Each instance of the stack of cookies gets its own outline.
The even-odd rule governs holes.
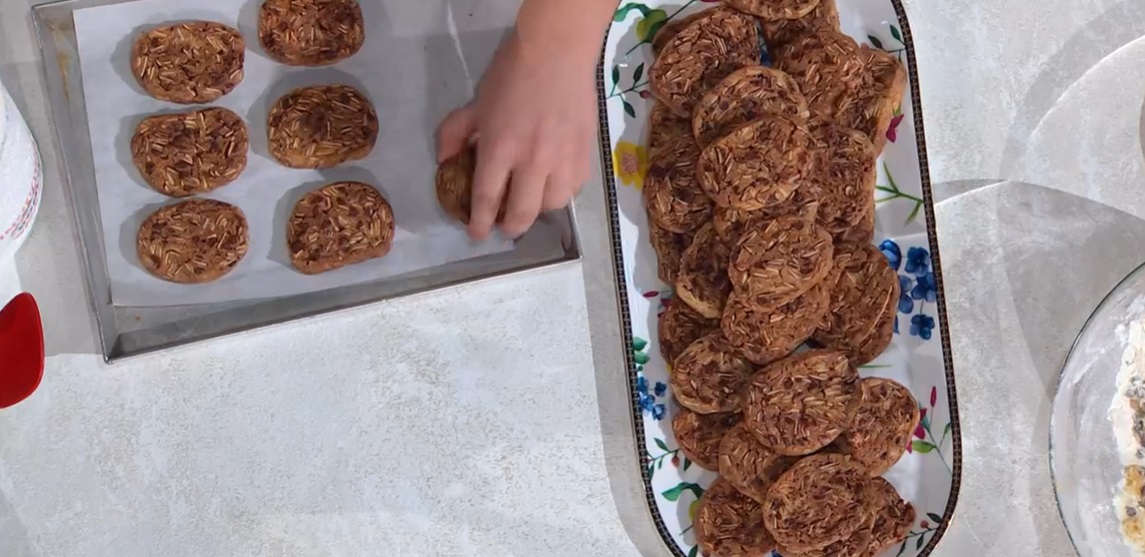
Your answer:
[[[643,190],[660,277],[675,286],[676,299],[659,320],[661,351],[671,365],[671,389],[681,408],[672,423],[677,441],[690,460],[721,475],[703,497],[694,522],[702,553],[714,556],[760,555],[777,548],[786,556],[872,556],[906,537],[915,512],[881,476],[900,459],[919,420],[918,405],[906,388],[888,379],[860,379],[856,369],[878,357],[891,342],[899,290],[898,278],[874,244],[876,161],[905,86],[905,71],[894,56],[858,44],[840,31],[835,0],[727,0],[721,5],[664,26],[652,43],[659,56],[649,71],[650,87],[657,101],[650,115],[648,145],[650,166]],[[770,68],[759,64],[764,47],[775,64]]]
[[[146,183],[157,191],[172,198],[185,198],[208,193],[233,182],[246,170],[249,147],[249,131],[245,122],[232,111],[218,106],[180,113],[151,116],[139,123],[131,143],[132,160]],[[184,105],[214,102],[233,91],[243,81],[246,44],[238,30],[218,22],[196,21],[153,28],[137,38],[132,52],[131,69],[145,92],[160,100]],[[270,155],[284,167],[322,170],[367,157],[374,149],[379,129],[376,111],[364,93],[343,84],[296,89],[275,102],[267,118]],[[136,239],[141,265],[153,275],[171,282],[193,284],[218,280],[233,270],[248,252],[249,226],[242,209],[221,201],[192,199],[158,209],[143,222]],[[374,186],[350,182],[333,184],[310,193],[297,203],[286,232],[293,265],[300,271],[311,275],[388,254],[394,235],[392,208]],[[291,66],[321,66],[337,63],[359,52],[364,42],[364,20],[357,0],[265,0],[259,12],[258,37],[268,57]]]

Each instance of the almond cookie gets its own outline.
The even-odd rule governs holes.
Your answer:
[[[847,456],[834,454],[822,454],[805,458],[796,463],[771,486],[763,507],[763,522],[780,546],[793,553],[819,549],[848,538],[869,522],[873,506],[867,500],[871,484],[865,470]]]
[[[731,287],[728,275],[728,267],[731,253],[731,249],[717,238],[713,226],[709,223],[696,232],[692,243],[683,255],[675,286],[677,296],[704,317],[710,319],[717,319],[722,315]]]
[[[872,204],[865,213],[859,223],[843,232],[836,239],[836,243],[855,243],[868,244],[873,242],[875,233],[876,221],[876,207]]]
[[[744,356],[757,365],[765,365],[789,355],[809,338],[830,310],[830,286],[824,281],[791,302],[773,310],[760,310],[751,297],[742,297],[735,293],[731,294],[720,324],[725,337]],[[763,307],[767,307],[765,298]]]
[[[703,10],[686,16],[680,16],[667,22],[661,26],[659,30],[653,35],[653,39],[651,44],[654,56],[658,57],[665,47],[679,32],[707,14],[707,10]]]
[[[692,136],[691,119],[678,116],[671,111],[667,106],[659,102],[654,102],[649,118],[648,143],[648,152],[652,158],[666,146],[671,147],[680,138]]]
[[[894,487],[883,478],[872,478],[868,493],[874,516],[871,528],[871,541],[866,552],[859,557],[873,557],[894,546],[906,539],[916,518],[916,512],[912,505],[904,500]]]
[[[723,8],[709,9],[669,40],[649,70],[650,91],[679,117],[690,118],[694,107],[706,92],[737,69],[749,65],[758,65],[761,55],[761,38],[756,20],[751,16]]]
[[[674,286],[677,282],[683,256],[688,247],[693,243],[695,233],[678,234],[666,230],[658,226],[649,219],[649,231],[650,241],[658,260],[658,277],[667,284]]]
[[[131,62],[133,74],[147,93],[156,99],[181,104],[195,104],[212,102],[232,91],[244,79],[245,41],[236,29],[216,22],[196,21],[155,28],[142,34],[134,43]]]
[[[271,58],[285,65],[314,67],[333,64],[351,57],[363,47],[365,36],[364,20],[360,6],[356,0],[266,0],[260,8],[258,30],[260,43]]]
[[[790,20],[804,17],[816,8],[820,0],[724,0],[731,7],[749,14],[755,15],[763,20]]]
[[[751,378],[746,389],[745,414],[745,426],[767,446],[779,454],[797,456],[810,454],[829,445],[843,432],[857,410],[859,399],[857,371],[851,367],[842,353],[828,350],[812,350],[794,355],[769,365]]]
[[[435,180],[437,198],[440,206],[450,217],[467,226],[470,221],[473,182],[477,161],[476,146],[471,145],[441,164],[438,168]],[[502,222],[506,208],[504,201],[496,218],[497,222]]]
[[[292,168],[330,168],[348,161],[363,159],[371,153],[377,140],[379,128],[377,114],[369,99],[355,88],[341,85],[298,88],[281,98],[271,108],[268,120],[268,138],[270,154],[283,165]]]
[[[815,127],[812,131],[816,147],[816,160],[808,177],[809,181],[815,183],[820,194],[820,202],[817,221],[837,240],[847,235],[849,231],[861,225],[874,208],[875,202],[874,192],[877,179],[877,152],[865,134],[856,130],[829,124],[824,124]]]
[[[296,205],[288,222],[287,237],[293,266],[304,274],[318,274],[386,255],[391,249],[395,234],[394,216],[390,205],[374,187],[359,182],[340,182],[323,187],[304,196]]]
[[[719,321],[706,319],[680,300],[672,300],[668,307],[658,318],[658,324],[660,351],[670,366],[689,346],[702,337],[719,330]]]
[[[146,218],[138,231],[136,247],[142,267],[156,277],[171,282],[185,284],[199,284],[218,280],[232,271],[248,252],[249,234],[247,221],[242,211],[233,205],[209,199],[194,199],[163,207]]]
[[[696,181],[695,163],[699,156],[699,147],[690,135],[676,139],[653,154],[642,192],[649,216],[660,227],[676,233],[686,233],[695,230],[711,220],[713,204]]]
[[[762,504],[766,499],[768,488],[798,459],[780,455],[765,446],[742,425],[737,425],[726,434],[719,445],[719,474],[741,493]]]
[[[713,211],[713,225],[717,234],[722,241],[733,246],[739,242],[746,231],[765,227],[769,221],[786,216],[794,216],[814,221],[818,212],[820,195],[815,183],[803,183],[788,201],[777,206],[753,211],[746,211],[717,207]]]
[[[769,221],[761,228],[751,230],[743,235],[734,250],[728,271],[730,281],[737,293],[750,298],[760,311],[766,311],[791,302],[825,279],[833,268],[834,247],[827,231],[806,219],[788,215]]]
[[[775,547],[775,541],[764,525],[762,519],[762,505],[737,491],[735,487],[722,478],[717,478],[707,489],[699,502],[694,521],[696,541],[701,553],[708,557],[756,557],[770,554]]]
[[[857,43],[850,37],[840,32],[820,31],[799,37],[776,52],[776,68],[789,74],[799,85],[806,99],[813,118],[823,121],[835,121],[842,116],[844,109],[853,102],[854,91],[863,78],[864,68]]]
[[[762,21],[765,42],[770,53],[776,53],[781,52],[783,48],[799,37],[816,32],[823,31],[841,32],[839,14],[836,0],[820,0],[814,9],[802,17],[791,19],[775,19]]]
[[[757,65],[742,68],[734,72],[705,94],[701,101],[696,105],[692,121],[692,131],[698,143],[704,147],[768,113],[780,113],[804,120],[809,117],[807,103],[794,80],[789,75],[774,69]]]
[[[246,169],[249,145],[249,137],[246,125],[238,115],[224,108],[211,108],[179,114],[151,116],[140,122],[132,139],[131,146],[133,162],[147,184],[159,192],[172,197],[185,197],[208,192],[234,181]]]
[[[671,371],[670,383],[674,396],[681,405],[695,412],[705,414],[736,412],[742,409],[742,394],[743,388],[754,368],[747,359],[739,355],[718,331],[701,338],[688,347],[675,361]]]
[[[697,413],[681,407],[672,420],[672,430],[680,449],[689,460],[703,468],[714,471],[718,469],[719,447],[721,441],[728,431],[740,421],[741,416],[736,413],[704,414]]]
[[[810,149],[811,135],[804,121],[787,115],[770,113],[738,129],[713,143],[702,151],[697,166],[697,177],[705,192],[721,207],[745,210],[756,210],[776,206],[789,200],[800,185],[805,171],[813,161]]]
[[[839,275],[831,290],[831,311],[814,333],[814,340],[821,345],[845,353],[855,367],[863,365],[879,356],[890,343],[893,332],[893,323],[900,293],[899,279],[883,255],[875,245],[865,244],[842,244],[836,247],[834,264]]]
[[[907,79],[905,70],[894,54],[865,46],[860,49],[859,56],[863,68],[860,79],[855,86],[854,94],[848,97],[848,102],[840,112],[840,121],[846,126],[859,130],[870,139],[877,153],[882,153],[887,141],[886,134],[896,110],[899,106],[906,88]]]
[[[860,382],[861,397],[856,414],[836,443],[840,452],[848,455],[868,469],[871,476],[880,476],[890,469],[902,457],[914,431],[920,423],[920,412],[918,404],[907,388],[894,381],[880,378],[867,378]]]

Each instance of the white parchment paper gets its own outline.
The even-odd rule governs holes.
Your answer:
[[[438,208],[434,190],[434,127],[448,110],[466,101],[473,85],[468,63],[460,51],[467,37],[458,37],[449,5],[444,4],[446,24],[396,21],[395,9],[378,0],[361,1],[367,25],[366,45],[355,57],[326,69],[289,68],[267,58],[258,44],[256,28],[259,0],[142,0],[76,11],[75,22],[113,304],[123,306],[156,306],[217,303],[306,293],[371,281],[512,249],[513,243],[500,238],[476,244]],[[153,277],[140,267],[134,241],[140,222],[161,205],[175,202],[146,186],[131,162],[130,141],[138,122],[148,115],[193,110],[147,97],[130,72],[130,49],[138,34],[157,25],[197,19],[216,21],[239,28],[247,42],[245,80],[231,93],[211,105],[227,107],[246,119],[252,141],[248,167],[237,181],[205,196],[237,205],[248,217],[251,233],[249,254],[231,274],[216,282],[203,285],[175,285]],[[355,179],[378,187],[394,208],[397,233],[392,251],[387,257],[316,276],[305,276],[290,267],[285,237],[287,217],[300,196],[327,183]],[[297,86],[347,83],[371,97],[381,121],[378,144],[370,157],[335,169],[316,171],[286,169],[267,154],[266,116],[273,101]]]

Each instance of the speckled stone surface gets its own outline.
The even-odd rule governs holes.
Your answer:
[[[626,397],[599,188],[589,186],[578,207],[586,255],[584,265],[426,295],[106,367],[97,358],[62,184],[25,0],[0,3],[0,76],[22,108],[43,148],[48,177],[40,219],[15,268],[0,268],[0,297],[21,286],[39,296],[47,322],[49,361],[45,383],[34,398],[0,414],[0,556],[300,555],[660,555],[632,480]],[[965,453],[962,490],[956,518],[935,556],[1062,557],[1074,554],[1055,508],[1047,460],[1047,426],[1056,377],[1074,335],[1102,295],[1145,258],[1145,169],[1141,139],[1145,81],[1145,5],[1131,0],[969,0],[955,2],[907,1],[917,51],[958,381]],[[515,8],[515,0],[379,1],[408,21],[436,22],[447,3],[471,18],[472,36],[495,36]]]

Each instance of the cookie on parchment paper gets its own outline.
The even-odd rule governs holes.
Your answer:
[[[748,381],[744,401],[745,426],[768,447],[780,454],[791,456],[807,455],[824,448],[837,439],[847,426],[857,410],[860,399],[858,374],[841,352],[825,350],[811,350],[790,356],[766,367],[757,373]]]
[[[834,265],[834,249],[831,238],[827,231],[809,220],[795,216],[787,216],[771,220],[762,227],[750,230],[742,236],[735,248],[728,268],[729,280],[737,293],[751,298],[762,312],[791,302],[827,278]]]
[[[761,504],[765,502],[768,489],[787,469],[798,460],[794,457],[779,455],[764,445],[741,424],[731,429],[723,438],[719,447],[719,474],[740,492]]]
[[[794,19],[783,19],[765,20],[761,21],[764,34],[764,39],[770,53],[780,52],[787,45],[799,37],[808,34],[820,31],[828,31],[841,32],[839,14],[836,0],[820,0],[817,6],[804,16]]]
[[[858,130],[867,136],[873,143],[876,153],[881,153],[887,141],[887,131],[905,92],[907,82],[906,71],[895,55],[878,49],[865,46],[858,51],[862,66],[861,78],[856,84],[853,94],[847,98],[847,102],[840,111],[840,120],[844,125]]]
[[[856,130],[830,124],[822,124],[811,128],[815,146],[815,162],[806,179],[816,185],[820,202],[817,221],[837,240],[847,235],[849,231],[861,225],[874,208],[877,176],[877,152],[865,134]]]
[[[806,16],[818,6],[820,0],[725,0],[730,7],[758,17],[764,20],[787,20],[796,19]]]
[[[696,233],[691,244],[682,257],[676,283],[676,296],[706,318],[717,319],[722,315],[731,287],[728,272],[732,249],[720,240],[716,234],[713,225],[709,223],[700,228]]]
[[[761,305],[753,303],[752,298],[742,296],[736,293],[731,294],[720,323],[722,331],[731,344],[747,358],[757,365],[766,365],[789,355],[809,338],[830,310],[830,286],[824,281],[796,299],[775,309],[759,309]]]
[[[706,93],[693,110],[692,131],[698,143],[704,147],[768,113],[778,113],[805,120],[810,116],[806,100],[794,80],[788,75],[772,68],[757,65],[742,68],[734,72]]]
[[[824,121],[836,121],[852,100],[854,91],[863,77],[864,65],[859,53],[859,46],[852,38],[840,32],[820,31],[798,37],[775,53],[775,67],[789,74],[799,85],[808,103],[812,118]]]
[[[662,25],[660,29],[653,35],[652,46],[653,54],[658,57],[668,43],[682,30],[693,23],[698,19],[706,15],[707,10],[703,10],[689,15],[675,18]]]
[[[205,21],[195,21],[154,28],[140,35],[133,45],[131,64],[133,74],[147,93],[156,99],[181,104],[195,104],[212,102],[231,92],[244,79],[245,41],[236,29],[220,23]]]
[[[770,554],[775,547],[775,540],[765,527],[762,518],[762,505],[741,493],[729,482],[722,478],[716,478],[701,497],[694,519],[696,541],[702,554],[709,557],[754,557]]]
[[[454,219],[468,226],[470,220],[473,178],[476,167],[476,149],[472,146],[468,146],[439,166],[435,178],[436,193],[439,204],[446,213]]]
[[[835,454],[819,454],[802,459],[785,472],[770,488],[763,509],[763,522],[774,537],[778,545],[793,553],[816,550],[847,539],[869,523],[873,506],[868,500],[871,484],[864,468],[846,456]]]
[[[360,91],[346,85],[330,85],[298,88],[277,100],[270,111],[268,119],[268,139],[270,152],[277,161],[290,168],[330,168],[348,161],[363,159],[371,153],[376,143],[379,130],[378,117],[370,100]]]
[[[848,455],[868,469],[871,476],[880,476],[890,469],[903,455],[914,431],[920,423],[920,410],[917,402],[906,387],[892,380],[880,378],[865,378],[860,383],[861,396],[857,411],[844,432],[835,443],[840,453]]]
[[[145,219],[138,232],[136,245],[139,258],[143,268],[156,277],[171,282],[185,284],[197,284],[215,281],[230,273],[246,255],[249,245],[249,232],[247,220],[242,211],[233,205],[209,199],[193,199],[162,207]]]
[[[312,67],[330,65],[351,57],[362,48],[365,38],[365,26],[362,12],[357,0],[266,0],[260,8],[258,27],[259,40],[263,48],[271,58],[286,65]]]
[[[679,234],[668,231],[660,227],[649,219],[649,234],[651,243],[658,260],[658,277],[667,284],[673,285],[677,283],[683,255],[693,242],[695,236],[694,232]]]
[[[360,182],[341,182],[332,184],[306,194],[296,205],[287,225],[287,240],[293,266],[304,274],[318,274],[387,255],[393,244],[395,233],[394,215],[390,205],[376,188]]]
[[[652,155],[642,192],[648,215],[660,227],[676,233],[687,233],[695,230],[711,220],[713,203],[700,187],[696,179],[695,165],[699,155],[699,147],[690,135],[675,139]]]
[[[834,263],[838,277],[831,289],[831,311],[814,333],[814,340],[825,347],[845,353],[853,366],[861,366],[875,359],[887,348],[893,338],[893,324],[900,294],[900,284],[897,274],[877,247],[868,243],[836,245]]]
[[[141,121],[131,141],[132,161],[147,184],[159,192],[172,197],[185,197],[211,191],[234,181],[246,169],[249,146],[249,133],[246,125],[238,115],[226,108],[210,108],[178,114],[150,116]]]
[[[670,380],[673,395],[682,406],[699,413],[708,414],[740,411],[743,407],[743,390],[754,369],[753,365],[736,351],[718,331],[701,338],[685,349],[672,366]]]
[[[775,206],[788,201],[803,180],[804,173],[813,161],[810,149],[811,135],[804,121],[787,115],[771,113],[737,129],[730,134],[716,141],[702,151],[697,166],[697,177],[705,192],[721,207],[749,210],[757,210]]]
[[[672,430],[678,445],[686,458],[703,468],[714,471],[719,469],[719,448],[721,441],[730,429],[740,422],[741,416],[737,413],[702,414],[681,407],[672,420]]]
[[[649,70],[650,91],[678,116],[690,118],[694,107],[706,92],[737,69],[745,66],[758,64],[761,56],[761,37],[755,18],[726,8],[714,8],[705,12],[669,40]]]
[[[679,299],[670,301],[667,309],[658,317],[658,327],[660,350],[668,364],[672,365],[684,350],[701,338],[719,330],[719,321],[705,318]]]

